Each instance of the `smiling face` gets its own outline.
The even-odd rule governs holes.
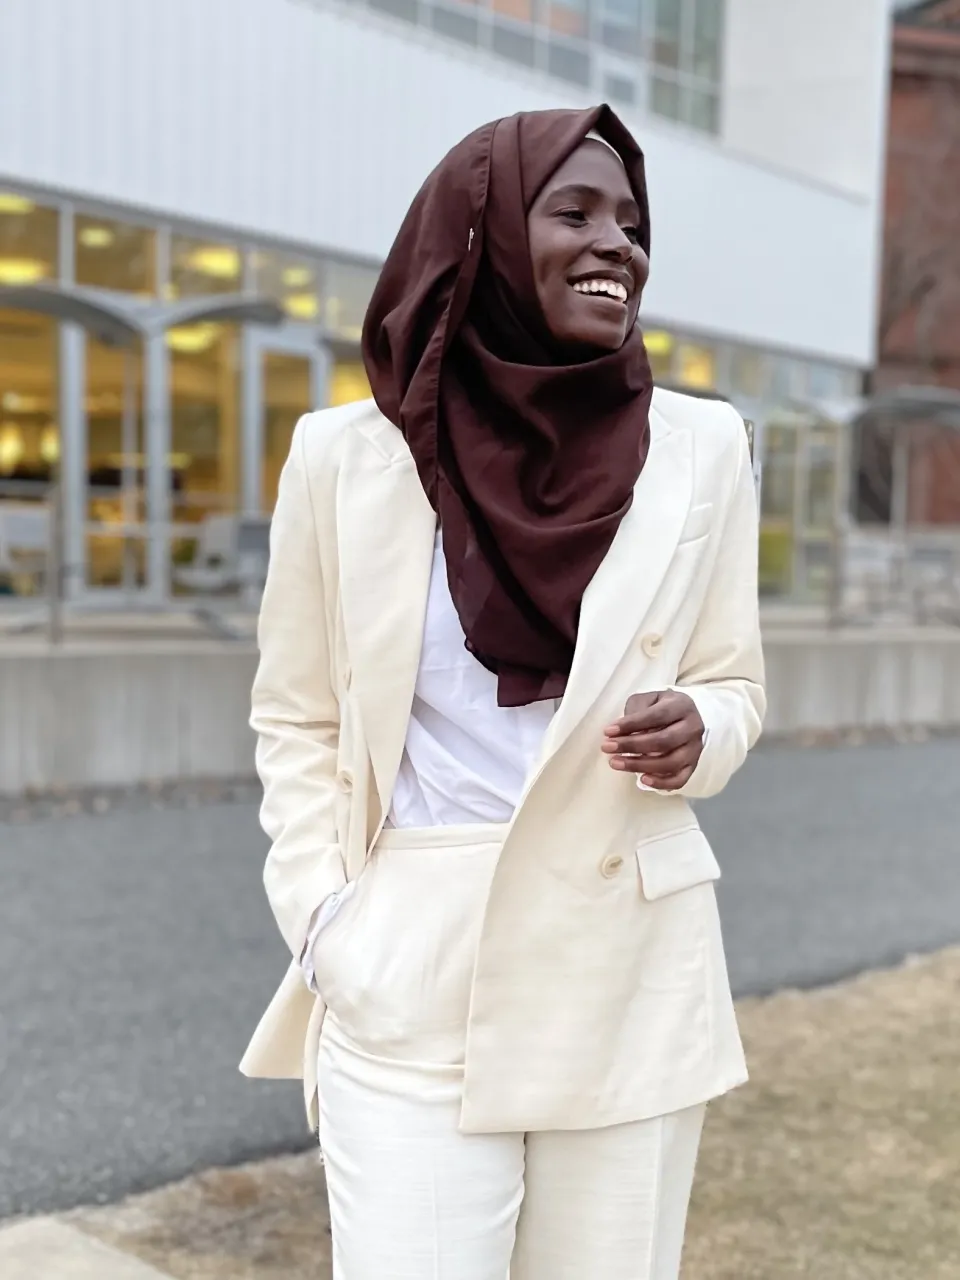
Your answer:
[[[639,243],[640,213],[622,162],[606,145],[588,138],[550,178],[528,214],[528,236],[537,293],[546,324],[554,338],[571,354],[616,350],[622,345],[636,322],[641,293],[649,272],[649,261]]]

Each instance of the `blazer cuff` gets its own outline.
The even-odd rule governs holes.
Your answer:
[[[330,895],[343,889],[347,882],[339,851],[329,848],[320,862],[310,873],[295,878],[268,858],[264,878],[267,895],[283,936],[291,952],[298,963],[303,956],[314,915],[318,908]]]

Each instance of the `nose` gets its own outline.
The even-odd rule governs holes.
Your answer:
[[[595,254],[602,259],[620,264],[627,264],[631,259],[634,252],[635,246],[615,219],[611,219],[608,223],[605,223],[594,247]]]

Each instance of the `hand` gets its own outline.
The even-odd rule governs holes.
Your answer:
[[[660,691],[633,695],[627,700],[624,717],[604,730],[603,752],[608,755],[611,768],[620,771],[639,773],[644,784],[665,791],[677,791],[689,781],[699,761],[703,748],[704,725],[694,701],[686,694],[675,691]]]

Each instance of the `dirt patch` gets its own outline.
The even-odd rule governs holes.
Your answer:
[[[697,1280],[958,1280],[960,1267],[960,948],[821,991],[740,1002],[739,1010],[753,1082],[710,1107],[691,1212],[683,1279]],[[67,1220],[182,1280],[329,1280],[330,1244],[319,1159],[310,1153],[232,1170],[217,1170],[119,1205],[69,1214]]]

